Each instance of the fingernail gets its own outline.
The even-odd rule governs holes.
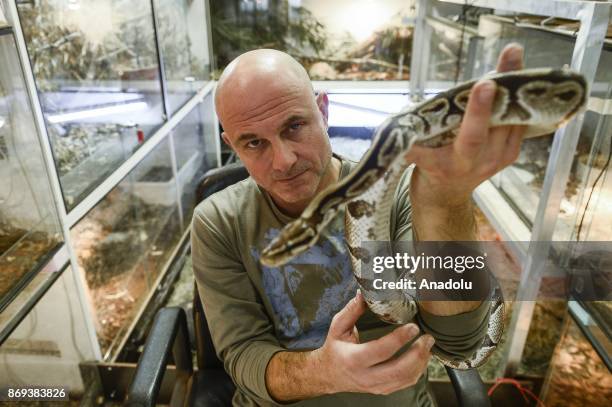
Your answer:
[[[425,341],[425,345],[428,350],[430,350],[433,346],[435,342],[434,338],[431,336],[427,335]]]
[[[357,303],[360,301],[360,298],[362,294],[361,293],[360,289],[357,289],[356,294],[354,298],[354,302]]]
[[[408,334],[411,336],[415,336],[419,333],[419,329],[417,325],[413,324],[408,324],[406,329]]]
[[[495,84],[492,80],[488,80],[481,83],[478,90],[478,99],[481,104],[486,104],[490,103],[495,93]]]
[[[517,44],[513,44],[513,45],[509,53],[508,60],[513,66],[519,65],[522,59],[523,55],[523,47]]]

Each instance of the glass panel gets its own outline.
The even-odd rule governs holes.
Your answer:
[[[519,42],[525,49],[524,60],[526,68],[547,67],[560,68],[570,63],[574,45],[574,39],[568,36],[516,25],[512,19],[496,16],[488,15],[480,17],[479,34],[484,37],[483,53],[478,59],[482,62],[481,72],[487,72],[495,69],[498,56],[505,45],[511,42]],[[545,174],[550,154],[550,147],[553,141],[553,134],[546,136],[524,140],[519,157],[516,162],[495,177],[494,182],[501,191],[515,208],[520,216],[529,224],[533,223],[540,198]]]
[[[208,44],[208,33],[206,27],[206,16],[204,0],[155,0],[155,4],[162,58],[167,89],[168,104],[171,112],[175,112],[181,106],[205,84],[210,75],[210,62]]]
[[[5,339],[3,335],[7,335],[15,319],[20,315],[27,310],[32,308],[63,270],[69,262],[68,248],[64,245],[58,248],[50,259],[43,265],[38,273],[29,281],[0,313],[0,343]]]
[[[0,381],[3,386],[20,386],[30,388],[40,386],[68,388],[73,397],[82,395],[84,388],[79,369],[79,362],[95,359],[87,332],[87,326],[82,314],[72,269],[68,267],[0,347]],[[66,403],[57,403],[58,406]]]
[[[555,232],[555,240],[574,240],[607,241],[612,239],[612,178],[609,173],[612,151],[612,110],[610,109],[612,97],[612,45],[602,55],[591,94],[592,106],[593,111],[586,111],[585,119],[564,197]]]
[[[0,5],[0,28],[7,26],[8,26],[8,24],[5,17],[2,9],[2,5]]]
[[[582,301],[581,305],[589,315],[590,319],[590,323],[586,327],[605,350],[608,358],[612,357],[612,301]]]
[[[612,376],[600,356],[583,333],[572,317],[565,317],[562,338],[556,348],[550,364],[550,368],[547,375],[546,383],[541,396],[543,403],[548,406],[584,405],[595,406],[608,406],[610,402],[610,390],[612,386]]]
[[[442,17],[437,18],[432,17],[425,20],[431,33],[429,62],[426,79],[427,80],[426,89],[438,89],[442,90],[453,86],[457,83],[470,79],[473,72],[470,67],[468,57],[470,46],[476,46],[477,27],[470,24],[461,22],[457,23]],[[458,15],[457,19],[462,19],[466,16]]]
[[[215,125],[212,94],[209,94],[202,103],[196,106],[175,129],[173,133],[178,171],[178,176],[182,193],[181,201],[184,215],[184,228],[190,225],[193,210],[196,205],[196,190],[201,176],[208,170],[217,166],[217,143],[215,135]]]
[[[180,237],[180,223],[178,213],[176,185],[171,164],[169,144],[167,139],[154,150],[70,231],[80,267],[84,271],[93,304],[99,341],[106,359],[115,352],[118,345],[150,292],[155,288],[155,282]]]
[[[61,241],[61,229],[55,214],[55,208],[36,128],[18,57],[13,35],[8,29],[4,35],[0,34],[0,271],[0,310],[11,299],[21,285],[35,273]]]
[[[163,113],[151,5],[149,0],[76,0],[72,1],[42,0],[37,2],[20,2],[18,9],[32,67],[34,73],[62,187],[66,206],[70,210],[115,169],[163,122]]]
[[[415,17],[414,0],[386,0],[382,1],[358,0],[211,0],[212,37],[216,68],[222,69],[235,57],[245,51],[260,48],[273,48],[288,52],[305,66],[313,80],[407,80],[412,44],[412,27],[407,26],[408,17]]]

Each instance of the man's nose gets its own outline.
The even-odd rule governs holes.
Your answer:
[[[273,170],[284,173],[289,171],[295,163],[297,161],[297,157],[292,148],[288,144],[287,142],[281,140],[273,145],[273,163],[272,161]]]

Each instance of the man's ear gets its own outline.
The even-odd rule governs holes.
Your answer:
[[[225,132],[222,132],[221,135],[222,138],[225,143],[231,148],[233,148],[231,142],[229,138]]]
[[[326,92],[324,91],[319,91],[316,97],[316,101],[318,108],[322,115],[323,116],[326,127],[328,127],[329,105],[329,100]]]

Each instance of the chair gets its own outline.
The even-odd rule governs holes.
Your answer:
[[[167,307],[160,310],[157,314],[148,337],[134,377],[129,389],[126,404],[130,406],[155,406],[168,364],[173,358],[175,366],[175,380],[170,401],[171,406],[184,405],[202,407],[221,407],[230,406],[235,387],[231,379],[224,370],[222,362],[217,358],[204,312],[197,290],[195,288],[193,303],[193,321],[197,370],[193,369],[186,312],[181,307]],[[484,385],[477,370],[473,369],[462,371],[446,368],[456,395],[459,406],[491,406]],[[231,164],[218,169],[209,170],[201,179],[197,191],[198,202],[218,191],[247,177],[248,173],[241,164]]]

